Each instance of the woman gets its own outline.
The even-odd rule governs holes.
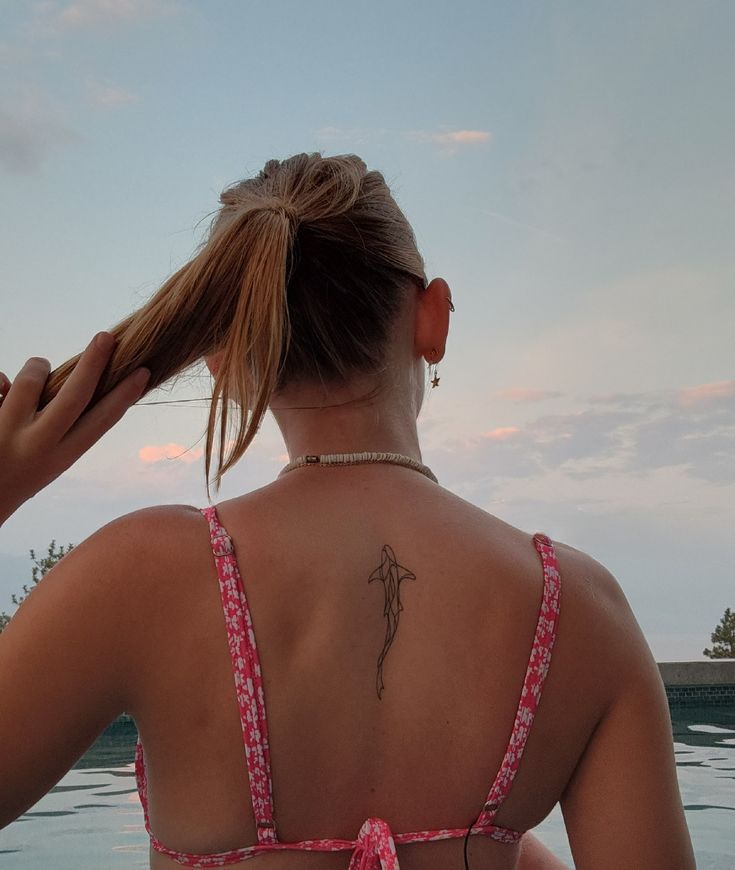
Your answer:
[[[577,868],[694,868],[694,863],[676,779],[667,702],[654,660],[616,580],[600,563],[572,547],[515,528],[446,491],[422,462],[415,423],[425,394],[425,362],[434,367],[444,356],[452,299],[446,280],[427,280],[412,231],[380,175],[355,156],[300,155],[278,162],[226,191],[206,244],[144,307],[49,376],[47,360],[32,358],[2,393],[0,440],[3,452],[0,520],[65,469],[143,394],[204,357],[215,379],[206,442],[207,481],[217,440],[217,481],[244,454],[269,408],[281,429],[291,460],[274,481],[261,489],[207,508],[167,505],[134,512],[102,528],[61,560],[26,601],[0,639],[0,782],[0,826],[17,817],[54,785],[112,719],[128,710],[139,727],[136,773],[151,840],[151,868],[240,866],[253,857],[272,870],[320,867],[353,868],[521,868],[562,866],[528,833],[560,801]]]

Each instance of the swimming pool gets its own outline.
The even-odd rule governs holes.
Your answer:
[[[0,832],[0,866],[21,870],[96,870],[100,868],[142,870],[148,866],[148,844],[137,794],[132,763],[135,738],[133,724],[118,723],[100,738],[72,771],[26,814]],[[672,715],[678,779],[697,859],[698,870],[735,870],[735,708],[675,709]],[[534,832],[571,867],[572,861],[559,807]]]

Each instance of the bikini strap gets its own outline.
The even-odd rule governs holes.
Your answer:
[[[542,561],[544,577],[543,595],[532,648],[510,739],[499,770],[489,792],[484,805],[473,827],[491,825],[498,810],[507,797],[519,765],[541,696],[544,683],[549,669],[559,613],[561,581],[554,549],[551,538],[540,532],[533,535],[533,541]]]
[[[232,541],[219,519],[214,505],[199,509],[209,523],[210,536],[218,577],[241,723],[253,810],[259,844],[270,844],[278,842],[274,819],[273,792],[264,694],[261,669],[250,612]]]

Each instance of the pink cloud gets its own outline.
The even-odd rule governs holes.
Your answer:
[[[189,463],[197,461],[203,454],[203,448],[187,448],[183,445],[172,442],[164,445],[147,445],[141,448],[138,453],[139,459],[145,463],[154,463],[165,459],[170,460],[178,460],[182,462]]]
[[[464,130],[418,131],[407,131],[404,135],[412,139],[424,142],[432,142],[442,146],[447,154],[455,154],[461,147],[477,145],[490,142],[493,134],[489,131],[462,129]]]
[[[704,384],[689,388],[685,388],[679,391],[678,396],[678,401],[682,406],[687,407],[715,402],[723,398],[735,397],[735,380],[730,380]]]
[[[501,427],[482,433],[483,438],[491,440],[507,440],[517,435],[521,430],[517,427]]]
[[[432,140],[443,143],[472,144],[489,141],[493,135],[489,131],[467,130],[461,130],[445,133],[438,133],[432,134]]]

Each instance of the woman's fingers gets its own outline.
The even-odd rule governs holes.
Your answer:
[[[115,342],[112,335],[102,333],[96,337],[80,356],[74,368],[54,398],[39,412],[38,405],[50,371],[50,361],[40,357],[29,358],[12,383],[0,372],[0,504],[0,525],[22,504],[54,480],[68,468],[123,416],[125,412],[143,393],[150,376],[148,369],[138,369],[118,384],[90,408],[90,404],[110,357]]]
[[[120,420],[130,406],[141,396],[150,377],[150,373],[145,367],[137,370],[118,384],[81,417],[60,443],[59,450],[63,454],[65,464],[69,465],[90,448],[100,437]]]
[[[104,331],[95,336],[81,355],[75,367],[60,389],[58,393],[40,413],[38,419],[43,431],[43,438],[51,443],[58,443],[80,417],[94,395],[105,367],[108,363],[116,342],[115,337]]]
[[[32,357],[23,365],[2,401],[3,420],[9,422],[11,427],[15,428],[31,421],[36,413],[41,395],[50,371],[50,363],[46,358]]]

